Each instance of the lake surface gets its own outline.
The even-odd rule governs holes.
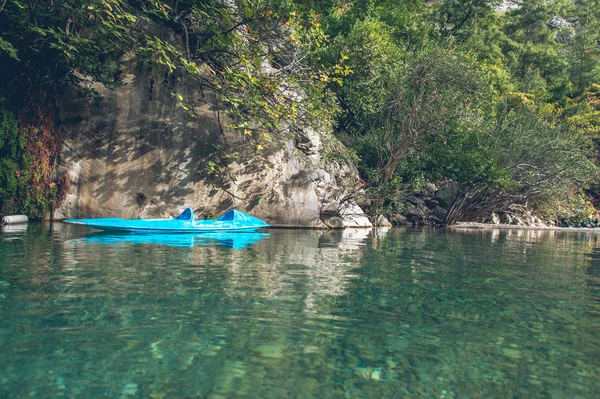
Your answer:
[[[181,237],[162,243],[157,239],[96,234],[77,226],[31,224],[26,232],[0,233],[0,397],[221,398],[471,398],[484,397],[600,398],[600,235],[543,231],[461,231],[402,229],[337,231],[275,230],[256,236]]]

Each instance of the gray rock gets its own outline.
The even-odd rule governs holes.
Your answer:
[[[372,206],[373,202],[371,199],[366,199],[368,198],[361,197],[356,200],[357,205],[364,209],[369,207]]]
[[[424,184],[423,188],[425,191],[426,192],[430,194],[434,194],[437,190],[437,188],[435,184],[430,182],[428,182]]]
[[[407,217],[403,215],[398,213],[395,213],[391,215],[391,222],[399,225],[404,224],[405,224],[408,222],[408,218]]]
[[[343,222],[343,227],[374,227],[371,223],[360,207],[354,202],[350,201],[343,204],[340,209],[340,216]]]
[[[561,17],[555,15],[547,24],[548,28],[555,31],[555,37],[558,42],[563,43],[567,43],[573,39],[575,35],[575,31],[572,27],[572,23]]]
[[[441,183],[439,189],[435,192],[434,199],[439,200],[442,205],[450,205],[458,194],[459,190],[459,184],[454,181],[446,181],[448,182]]]
[[[561,29],[556,32],[555,39],[560,43],[565,44],[570,42],[575,38],[575,34],[576,34],[575,30],[569,27],[563,29]]]
[[[295,146],[297,148],[307,155],[315,155],[319,154],[322,145],[321,142],[321,137],[319,133],[312,129],[309,128],[305,129],[296,129]]]
[[[416,197],[412,197],[408,199],[408,201],[409,203],[417,207],[425,207],[425,200],[422,198]]]
[[[329,228],[334,229],[340,229],[344,228],[344,222],[342,218],[337,216],[332,216],[334,217],[326,217],[322,219],[323,223]]]
[[[436,206],[433,211],[433,213],[434,215],[443,219],[445,218],[448,211],[444,208],[440,206]]]
[[[501,215],[500,213],[500,219],[501,223],[506,224],[512,224],[513,220],[512,216],[510,214],[506,213],[502,213]]]
[[[565,27],[570,26],[570,23],[563,18],[559,16],[554,16],[547,24],[548,28],[553,29],[561,29]]]
[[[416,216],[419,217],[423,217],[425,216],[425,212],[419,207],[410,207],[405,213],[409,219],[412,215],[412,217]]]
[[[443,225],[443,218],[437,216],[432,214],[433,215],[429,215],[429,218],[430,224],[435,225]]]
[[[373,226],[380,227],[388,227],[392,226],[392,225],[388,219],[384,216],[383,215],[380,215],[374,220],[373,225]]]
[[[492,212],[490,218],[491,224],[496,224],[494,225],[500,224],[500,219],[496,213],[494,212]]]
[[[513,216],[512,222],[511,224],[515,225],[524,226],[525,224],[524,220],[520,217],[516,216],[514,218]]]
[[[436,209],[434,208],[439,205],[439,201],[438,201],[434,199],[425,199],[425,204],[428,208],[432,209]]]

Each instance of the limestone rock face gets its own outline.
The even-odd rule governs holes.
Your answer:
[[[60,165],[69,171],[71,189],[65,201],[54,213],[54,219],[100,217],[145,218],[175,217],[184,207],[191,207],[199,217],[214,217],[231,208],[242,210],[277,226],[304,227],[327,227],[322,219],[339,218],[329,227],[371,227],[370,223],[352,198],[359,186],[358,173],[349,162],[325,162],[322,157],[324,133],[296,128],[276,137],[258,153],[245,135],[228,127],[230,123],[214,95],[185,86],[165,73],[155,72],[132,56],[125,65],[124,86],[111,91],[99,86],[94,88],[101,96],[92,99],[75,93],[66,93],[59,107],[59,116],[64,132],[64,145]],[[179,104],[174,92],[181,93],[197,115],[192,118]],[[327,137],[328,142],[339,143],[332,137]]]

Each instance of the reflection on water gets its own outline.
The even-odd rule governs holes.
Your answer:
[[[155,242],[132,236],[88,235],[76,226],[31,226],[25,234],[0,234],[0,354],[0,397],[200,397],[220,398],[341,397],[599,397],[600,368],[600,246],[597,234],[529,231],[359,230],[333,231],[273,230],[247,244],[222,245],[231,238],[167,242]]]
[[[89,234],[83,237],[74,240],[75,243],[88,243],[105,245],[120,246],[135,244],[166,245],[166,246],[185,247],[191,248],[195,245],[218,245],[229,248],[237,249],[241,249],[249,247],[262,239],[269,237],[269,233],[261,232],[241,232],[231,233],[223,232],[184,234],[122,234],[99,232]]]
[[[13,225],[0,225],[0,233],[3,233],[5,238],[9,235],[19,234],[23,234],[27,232],[28,224],[17,224]]]

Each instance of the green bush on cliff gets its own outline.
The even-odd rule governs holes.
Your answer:
[[[56,133],[53,129],[38,129],[29,127],[20,129],[16,117],[9,111],[0,107],[0,214],[23,213],[34,219],[42,219],[56,205],[64,198],[69,183],[65,173],[57,177],[54,171],[54,157],[58,151]],[[43,119],[39,121],[43,125]]]
[[[12,198],[15,196],[18,187],[16,173],[17,175],[18,168],[17,164],[10,159],[6,158],[0,158],[0,209],[4,208],[4,204],[8,202]]]
[[[0,108],[0,213],[4,210],[10,211],[17,195],[18,185],[18,178],[23,160],[22,154],[24,153],[25,143],[25,139],[19,130],[17,121],[13,114]]]

